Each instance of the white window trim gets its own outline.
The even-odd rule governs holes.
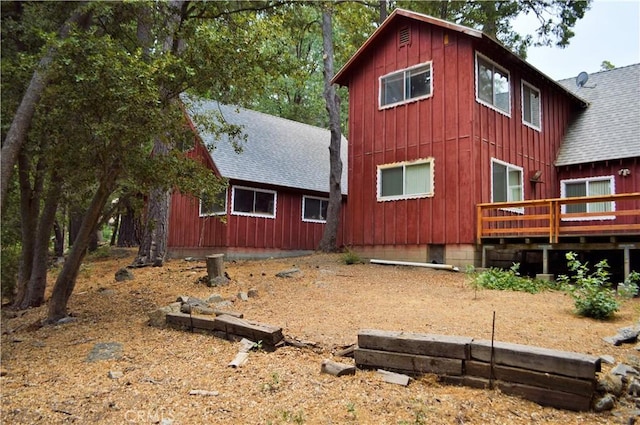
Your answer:
[[[433,197],[435,192],[434,169],[434,164],[435,162],[433,157],[423,158],[415,160],[379,165],[377,167],[377,177],[376,186],[377,202],[383,202],[401,200],[425,198]],[[406,194],[394,196],[388,196],[384,197],[381,195],[382,187],[381,176],[384,169],[403,167],[414,165],[422,164],[427,163],[431,166],[429,170],[430,176],[430,191],[426,193],[422,193],[406,195]],[[404,184],[405,186],[404,172],[403,174],[403,192],[405,191]]]
[[[566,183],[579,183],[583,182],[588,183],[588,182],[609,180],[611,190],[611,194],[615,194],[615,179],[613,175],[607,176],[600,176],[571,179],[565,179],[560,181],[561,187],[561,198],[567,198],[566,193]],[[610,215],[604,215],[602,216],[566,218],[562,218],[563,221],[581,221],[604,220],[615,220],[617,217]],[[615,201],[610,201],[611,205],[611,211],[616,211],[616,205]],[[561,205],[561,213],[566,215],[566,205]]]
[[[275,219],[277,214],[277,192],[272,190],[255,188],[246,186],[238,186],[234,185],[232,188],[231,211],[232,215],[252,217],[268,218]],[[273,215],[269,214],[250,213],[244,212],[235,211],[234,209],[235,201],[234,203],[236,189],[240,189],[249,190],[256,192],[270,193],[273,194],[274,200],[274,210]]]
[[[509,168],[515,169],[520,171],[520,184],[522,195],[522,201],[526,200],[525,199],[524,186],[524,170],[522,167],[500,160],[496,158],[491,158],[490,181],[491,194],[491,198],[492,202],[496,202],[494,200],[493,187],[494,187],[493,176],[493,164],[496,163],[506,166],[509,170]],[[524,214],[524,207],[520,208],[501,208],[501,210],[515,213],[520,214]],[[505,202],[520,202],[518,201],[508,200]],[[507,189],[507,198],[510,192]],[[507,174],[508,177],[508,171]]]
[[[475,97],[477,102],[494,110],[499,113],[508,117],[511,117],[512,103],[511,99],[512,97],[512,93],[511,76],[509,71],[505,68],[501,66],[494,61],[476,51],[475,63],[474,64],[475,68],[474,72],[475,76]],[[495,67],[506,73],[508,81],[509,89],[509,111],[505,111],[479,98],[478,93],[479,88],[478,79],[478,57],[491,64]]]
[[[410,67],[394,71],[386,74],[379,77],[378,104],[380,110],[392,108],[400,105],[415,102],[433,97],[433,89],[434,73],[432,61],[427,61]],[[429,65],[430,77],[430,85],[429,94],[384,105],[382,105],[382,89],[383,79],[395,74],[404,73],[411,70],[425,66],[425,65]],[[406,88],[406,76],[403,79],[405,90]]]
[[[541,133],[542,127],[542,93],[540,89],[524,80],[521,80],[521,111],[522,121],[524,125],[529,127]],[[526,121],[524,115],[524,89],[526,85],[530,89],[534,90],[538,92],[539,105],[538,118],[540,125],[538,126],[532,123]]]
[[[305,216],[305,200],[308,199],[315,199],[317,200],[329,202],[329,199],[320,197],[310,196],[304,195],[302,201],[302,214],[301,218],[303,222],[322,223],[326,223],[326,219],[306,219]]]
[[[202,199],[199,199],[199,217],[205,217],[223,215],[227,215],[228,191],[229,190],[225,189],[224,205],[223,207],[224,211],[208,213],[203,213],[202,210]]]

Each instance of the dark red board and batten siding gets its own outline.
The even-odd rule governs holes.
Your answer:
[[[349,187],[354,188],[350,193],[347,207],[349,224],[345,234],[345,245],[391,245],[466,244],[475,243],[475,204],[491,201],[491,157],[523,168],[525,200],[559,197],[559,182],[556,178],[553,162],[572,110],[577,107],[557,88],[485,39],[440,26],[399,16],[388,23],[356,60],[349,64],[346,72],[339,76],[337,82],[349,87]],[[377,165],[413,160],[434,157],[434,197],[387,202],[376,202]],[[379,77],[391,72],[430,61],[432,65],[432,97],[381,110],[378,106]],[[507,116],[477,102],[475,98],[475,52],[480,53],[510,72],[511,116]],[[522,124],[521,106],[521,78],[541,91],[542,107],[541,132]],[[407,26],[411,30],[410,43],[401,46],[398,41],[398,32]],[[529,183],[529,176],[538,170],[542,171],[541,183]]]
[[[247,182],[232,182],[229,185],[227,196],[227,211],[226,224],[216,216],[199,217],[199,200],[177,192],[173,195],[171,208],[168,245],[171,250],[211,248],[235,248],[255,250],[265,249],[282,250],[316,250],[321,239],[324,227],[324,223],[302,222],[302,199],[304,195],[323,197],[329,196],[316,193],[305,193],[288,188],[278,188]],[[276,218],[271,218],[231,215],[231,188],[235,183],[245,187],[264,188],[277,191]],[[198,139],[188,155],[203,161],[218,174],[207,150]],[[339,232],[338,243],[343,243]]]

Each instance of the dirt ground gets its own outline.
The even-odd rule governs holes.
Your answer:
[[[623,405],[608,413],[578,413],[548,408],[496,391],[441,385],[433,375],[418,378],[405,387],[383,382],[376,372],[358,370],[355,376],[336,377],[319,373],[323,358],[351,364],[353,359],[334,357],[336,349],[355,343],[360,328],[491,338],[493,311],[496,315],[495,340],[598,355],[609,354],[619,361],[639,354],[634,345],[612,346],[601,339],[616,334],[618,328],[636,323],[640,314],[640,300],[627,301],[612,321],[602,322],[575,316],[571,299],[561,291],[532,294],[471,289],[466,274],[428,269],[366,264],[342,265],[341,256],[317,254],[305,257],[224,263],[232,282],[225,287],[210,288],[197,281],[206,274],[205,262],[172,260],[161,268],[133,269],[134,280],[116,283],[114,272],[132,262],[134,252],[117,250],[107,259],[88,259],[83,266],[68,308],[76,320],[62,325],[41,327],[37,325],[46,314],[45,307],[30,310],[16,316],[3,308],[1,365],[2,423],[21,424],[43,423],[158,424],[515,424],[589,424],[628,423],[629,413]],[[273,352],[251,351],[247,364],[237,369],[227,366],[237,353],[239,344],[203,334],[147,326],[148,313],[185,295],[203,298],[215,293],[234,301],[233,310],[243,312],[245,319],[282,327],[285,336],[318,343],[318,349],[283,347]],[[86,356],[99,343],[119,343],[123,347],[117,358],[90,362]],[[275,273],[295,266],[303,272],[297,278],[276,278]],[[259,295],[246,301],[237,300],[237,292],[256,289]],[[211,395],[188,395],[191,390],[209,391]],[[122,372],[121,378],[111,379],[108,372]],[[55,271],[51,272],[49,286],[55,281]]]

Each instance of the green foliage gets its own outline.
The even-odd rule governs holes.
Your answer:
[[[620,297],[624,299],[629,299],[634,297],[638,295],[638,291],[640,282],[640,273],[631,270],[630,275],[626,277],[624,282],[618,285],[617,292]]]
[[[282,419],[287,422],[290,422],[298,424],[302,424],[305,422],[304,417],[303,411],[299,411],[296,413],[287,410],[282,413]]]
[[[566,275],[561,275],[558,279],[562,284],[564,289],[570,294],[573,299],[576,310],[579,315],[602,320],[611,318],[615,312],[619,310],[620,305],[616,297],[616,291],[611,288],[611,284],[609,280],[610,273],[606,269],[609,267],[606,260],[602,260],[595,265],[595,271],[590,272],[587,263],[580,263],[575,252],[567,252],[566,257],[569,269],[573,274],[572,278]]]
[[[271,376],[270,382],[266,382],[261,385],[261,389],[263,392],[267,392],[272,393],[278,391],[280,388],[280,377],[278,373],[277,372],[273,372]]]
[[[526,292],[535,294],[545,290],[556,289],[554,283],[540,279],[534,279],[524,276],[520,276],[519,271],[519,263],[514,263],[509,270],[497,268],[491,268],[483,272],[477,273],[472,269],[466,271],[471,277],[471,285],[476,289],[480,288],[498,290],[506,290]]]
[[[347,265],[360,264],[364,263],[364,262],[360,256],[355,252],[347,248],[346,247],[345,251],[342,256],[342,261]]]

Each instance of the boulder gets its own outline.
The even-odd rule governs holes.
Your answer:
[[[134,278],[133,274],[129,269],[125,268],[120,268],[115,274],[115,278],[117,282],[121,282],[127,280],[133,280]]]

